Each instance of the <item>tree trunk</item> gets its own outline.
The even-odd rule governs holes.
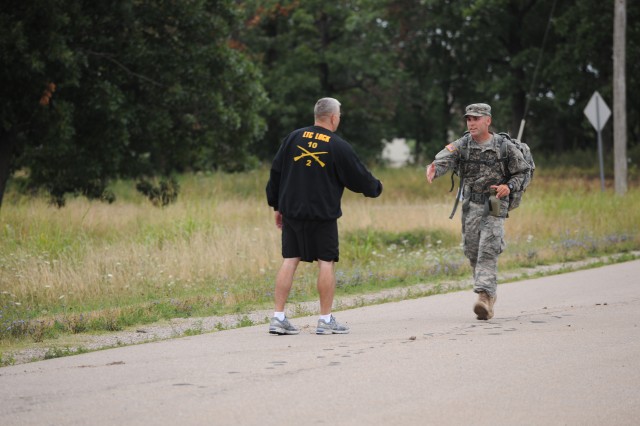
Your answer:
[[[11,164],[14,158],[16,139],[14,132],[8,132],[4,130],[0,130],[0,208],[1,208],[7,182],[10,176]]]
[[[333,94],[332,88],[329,80],[330,72],[329,65],[326,61],[325,57],[326,51],[330,45],[329,24],[329,18],[326,13],[322,13],[320,17],[316,23],[320,34],[321,50],[323,59],[319,66],[319,74],[322,96],[329,96]]]
[[[422,153],[422,148],[425,142],[422,123],[424,122],[423,117],[424,112],[421,104],[417,103],[413,105],[413,111],[416,125],[415,130],[415,141],[414,157],[417,163],[420,161]],[[426,158],[426,152],[425,155]]]

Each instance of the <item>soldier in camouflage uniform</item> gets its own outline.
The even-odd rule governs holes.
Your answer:
[[[435,160],[427,167],[426,176],[430,184],[434,178],[444,175],[449,169],[457,169],[461,164],[462,196],[462,235],[464,252],[472,267],[474,279],[474,292],[478,294],[478,300],[473,307],[478,320],[487,320],[492,318],[494,314],[493,308],[497,297],[497,259],[505,248],[504,235],[504,221],[507,216],[509,204],[509,195],[513,189],[519,187],[529,167],[520,151],[505,138],[488,130],[491,124],[491,106],[480,103],[467,106],[465,112],[468,134],[448,145],[436,155]],[[506,159],[500,161],[500,145],[508,142]]]

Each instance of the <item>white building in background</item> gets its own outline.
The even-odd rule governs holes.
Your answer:
[[[391,142],[383,141],[385,144],[381,156],[384,161],[391,167],[396,168],[402,167],[408,164],[413,163],[414,159],[409,146],[408,145],[405,138],[394,138]]]

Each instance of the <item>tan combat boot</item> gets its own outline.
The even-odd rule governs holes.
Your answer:
[[[497,300],[497,295],[496,295],[492,297],[489,297],[489,314],[487,318],[488,319],[489,319],[493,318],[494,314],[494,305]]]
[[[482,291],[483,292],[478,293],[478,299],[474,306],[474,312],[477,316],[477,320],[487,320],[493,318],[493,305],[495,302],[495,298],[491,298],[486,292]]]

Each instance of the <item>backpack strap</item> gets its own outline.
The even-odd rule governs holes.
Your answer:
[[[502,172],[508,182],[509,178],[510,180],[511,175],[508,169],[508,144],[513,141],[507,133],[502,132],[498,134],[502,137],[502,141],[500,145],[499,154],[499,160],[501,164]]]
[[[470,134],[468,131],[464,133],[464,143],[461,147],[461,159],[463,154],[464,156],[464,161],[469,161],[470,154],[469,145],[471,138]]]
[[[451,175],[451,181],[452,185],[450,191],[451,192],[454,187],[454,181],[453,174],[457,173],[460,179],[459,183],[459,187],[454,204],[454,206],[450,215],[449,219],[453,218],[457,209],[458,204],[463,193],[464,183],[464,164],[469,158],[469,151],[468,146],[470,138],[469,132],[465,132],[463,136],[463,141],[459,148],[460,154],[457,171],[454,170]]]
[[[469,143],[471,138],[470,134],[467,130],[462,137],[463,141],[459,148],[460,154],[459,162],[458,167],[458,175],[460,175],[464,172],[463,167],[465,163],[469,162],[470,152],[469,147]]]

